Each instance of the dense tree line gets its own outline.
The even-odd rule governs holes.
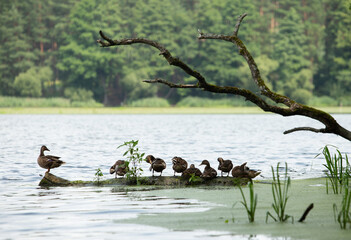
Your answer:
[[[96,42],[99,30],[103,29],[106,34],[120,39],[124,37],[144,37],[158,41],[189,65],[202,72],[211,83],[244,87],[255,91],[255,86],[251,79],[249,69],[233,47],[224,43],[197,40],[197,28],[208,32],[228,34],[228,29],[233,29],[238,15],[247,11],[248,15],[241,27],[239,35],[255,58],[265,80],[273,90],[291,97],[305,104],[314,96],[335,101],[339,104],[351,105],[351,8],[349,0],[282,0],[270,1],[254,0],[250,1],[232,0],[166,0],[59,0],[1,0],[0,8],[0,95],[41,97],[62,96],[68,97],[79,96],[83,99],[92,95],[98,101],[108,105],[119,105],[138,99],[157,96],[168,99],[172,104],[187,96],[219,97],[208,93],[191,90],[170,89],[164,86],[160,86],[145,84],[140,80],[160,77],[176,82],[195,82],[192,78],[185,75],[178,69],[170,67],[154,49],[144,46],[104,49],[100,48]]]

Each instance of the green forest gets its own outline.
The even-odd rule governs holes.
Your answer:
[[[143,79],[153,79],[159,77],[177,83],[192,83],[196,80],[183,73],[180,69],[170,66],[156,50],[144,45],[136,45],[123,47],[101,48],[96,40],[100,38],[99,29],[114,39],[133,37],[142,37],[159,42],[183,61],[206,77],[209,82],[214,84],[235,86],[255,91],[256,86],[252,80],[248,66],[232,44],[219,41],[206,41],[197,39],[198,29],[208,33],[229,34],[233,32],[237,17],[244,13],[249,14],[241,24],[239,35],[257,63],[263,78],[272,90],[290,97],[302,103],[318,106],[351,106],[351,0],[278,0],[272,1],[254,0],[61,0],[0,0],[0,97],[61,98],[73,101],[89,101],[106,106],[126,106],[147,99],[172,105],[183,103],[185,105],[198,98],[205,100],[212,99],[240,105],[245,103],[238,98],[188,89],[171,89],[165,86],[142,83]]]

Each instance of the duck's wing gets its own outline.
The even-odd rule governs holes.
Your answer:
[[[45,155],[45,157],[49,160],[56,161],[60,159],[61,157],[50,155]]]

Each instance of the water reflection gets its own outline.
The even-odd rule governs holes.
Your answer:
[[[77,188],[73,187],[44,189],[36,187],[45,171],[37,166],[36,160],[41,145],[46,144],[51,150],[50,154],[60,156],[68,164],[52,170],[54,174],[71,180],[93,180],[97,168],[101,168],[106,179],[110,177],[108,170],[113,163],[122,156],[123,150],[115,148],[125,141],[139,139],[141,151],[166,159],[167,167],[163,174],[172,176],[171,157],[180,156],[198,166],[204,158],[216,165],[218,156],[228,159],[233,159],[235,166],[248,161],[248,167],[262,171],[261,178],[271,178],[271,167],[282,161],[288,161],[288,172],[292,179],[323,176],[323,157],[314,158],[327,143],[339,146],[341,151],[350,151],[350,143],[339,137],[332,135],[309,133],[281,134],[284,130],[299,126],[312,126],[318,128],[318,123],[306,118],[285,118],[273,115],[0,115],[0,198],[0,223],[1,235],[9,239],[42,239],[46,238],[61,239],[110,239],[114,238],[131,239],[178,239],[186,237],[193,238],[235,239],[281,239],[263,235],[245,236],[221,232],[196,231],[190,232],[172,232],[168,229],[131,224],[123,224],[120,220],[135,218],[139,215],[164,213],[201,212],[210,209],[214,205],[191,199],[147,196],[140,192],[127,192],[116,189],[92,187]],[[347,128],[351,129],[351,115],[336,115],[336,119]],[[143,162],[144,176],[151,175],[148,164]]]

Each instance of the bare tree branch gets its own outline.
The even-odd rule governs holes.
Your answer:
[[[176,66],[180,68],[188,74],[194,77],[198,80],[200,86],[205,85],[207,84],[204,77],[199,73],[191,68],[186,64],[176,57],[173,57],[169,51],[167,49],[157,42],[142,38],[130,38],[119,40],[112,40],[109,38],[100,30],[99,32],[101,37],[107,41],[107,43],[101,40],[97,40],[97,41],[101,46],[102,47],[108,47],[122,45],[130,45],[140,43],[148,45],[158,49],[160,51],[160,55],[164,55],[162,56],[167,60],[170,65],[172,65]]]
[[[238,30],[239,32],[240,25],[243,20],[247,15],[247,13],[243,13],[245,14],[240,15],[237,20],[237,23],[236,23],[233,35],[236,36],[238,35]]]
[[[308,127],[296,127],[298,128],[294,128],[289,130],[284,131],[284,134],[287,134],[298,131],[311,131],[317,133],[326,133],[326,129],[325,128],[319,129]]]
[[[184,84],[175,84],[171,82],[170,82],[162,79],[156,78],[158,79],[148,80],[143,80],[143,82],[148,83],[161,83],[166,85],[170,87],[171,88],[199,88],[199,86],[198,85]]]
[[[339,125],[335,119],[329,114],[325,112],[299,103],[283,95],[274,92],[266,85],[261,76],[258,67],[249,51],[241,40],[237,35],[241,24],[243,20],[248,14],[244,13],[238,17],[235,27],[234,32],[231,36],[215,34],[207,34],[198,29],[199,34],[198,39],[206,39],[221,40],[233,43],[237,47],[239,54],[243,56],[249,66],[252,78],[260,90],[259,94],[272,100],[277,104],[283,104],[285,107],[269,104],[260,96],[248,90],[232,86],[219,86],[207,83],[204,77],[198,72],[194,70],[178,58],[172,56],[167,49],[157,42],[142,38],[130,38],[118,40],[112,40],[100,31],[100,35],[104,40],[97,40],[101,47],[106,47],[135,44],[139,43],[151,46],[159,50],[161,55],[167,60],[169,64],[181,68],[184,72],[198,80],[196,84],[177,84],[157,78],[153,80],[144,80],[144,82],[151,83],[160,83],[168,86],[171,88],[199,88],[211,92],[238,95],[243,96],[246,100],[250,101],[262,109],[263,111],[275,113],[284,116],[290,116],[299,115],[308,117],[316,120],[324,124],[325,128],[321,129],[317,129],[309,127],[301,127],[292,129],[284,132],[286,134],[298,131],[310,131],[318,133],[333,133],[351,141],[351,132]]]

